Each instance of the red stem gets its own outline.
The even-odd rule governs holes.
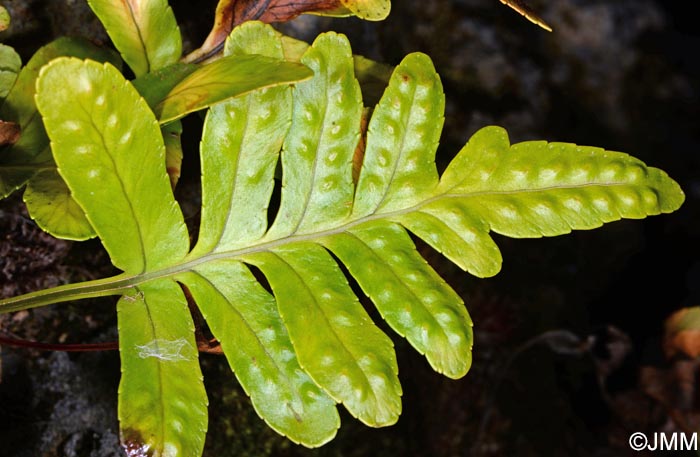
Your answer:
[[[84,344],[76,344],[46,343],[27,340],[11,337],[4,334],[0,333],[0,346],[7,346],[29,348],[50,351],[79,352],[97,351],[114,350],[118,350],[118,342],[111,342]]]
[[[0,346],[6,346],[37,349],[46,351],[80,352],[119,350],[118,342],[91,343],[79,344],[47,343],[33,341],[12,337],[0,332]],[[218,341],[214,339],[210,341],[204,341],[198,340],[197,344],[199,352],[218,354],[222,353]]]

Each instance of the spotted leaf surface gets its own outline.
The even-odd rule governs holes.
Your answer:
[[[286,247],[248,257],[248,261],[255,264],[265,273],[277,298],[277,304],[297,353],[301,365],[317,383],[337,401],[343,403],[351,414],[370,426],[386,426],[397,422],[401,409],[401,389],[398,379],[398,370],[391,340],[375,326],[349,287],[339,268],[328,252],[318,245],[300,243],[292,247]]]
[[[274,429],[294,441],[317,447],[331,439],[339,426],[339,419],[334,400],[302,369],[274,298],[264,290],[244,264],[236,259],[203,264],[181,279],[189,287],[213,333],[221,343],[231,368],[250,397],[257,412]],[[267,229],[267,209],[274,184],[274,172],[280,149],[292,121],[292,89],[288,87],[273,87],[213,106],[206,117],[202,142],[202,211],[201,234],[192,253],[193,257],[205,256],[242,247],[261,238]],[[248,23],[235,30],[226,43],[225,54],[234,57],[251,53],[276,58],[283,56],[281,43],[272,29],[259,23]]]
[[[365,20],[374,21],[378,21],[386,19],[390,13],[391,5],[390,0],[341,0],[335,2],[336,6],[334,10],[319,12],[318,14],[333,16],[348,16],[353,15]]]
[[[197,348],[194,336],[194,327],[183,292],[178,284],[168,278],[137,286],[132,292],[121,297],[117,305],[122,376],[119,388],[119,401],[118,410],[122,443],[128,455],[181,456],[197,456],[202,452],[207,424],[207,399],[199,364]]]
[[[489,230],[511,237],[526,238],[562,235],[571,231],[596,228],[604,223],[625,218],[639,219],[644,217],[673,211],[683,203],[684,196],[679,186],[661,170],[649,167],[627,154],[565,143],[527,142],[511,145],[504,128],[488,127],[477,132],[448,167],[442,177],[437,190],[440,197],[423,205],[416,211],[398,218],[404,225],[463,268],[478,276],[493,276],[500,268],[500,256],[493,241],[487,234]]]
[[[37,85],[37,105],[42,113],[47,132],[52,141],[53,156],[76,201],[82,207],[109,254],[114,265],[129,273],[140,273],[171,263],[174,258],[183,257],[189,249],[189,240],[180,209],[175,202],[165,169],[165,147],[156,118],[133,86],[112,65],[71,58],[59,58],[44,67]]]
[[[323,244],[339,257],[362,288],[375,304],[383,317],[395,332],[405,337],[420,353],[424,354],[435,370],[453,378],[463,377],[470,368],[472,339],[470,318],[461,299],[437,274],[417,252],[413,243],[405,230],[396,224],[369,223],[338,235],[326,238]]]
[[[354,188],[352,181],[352,156],[360,138],[360,126],[362,111],[360,88],[354,77],[352,55],[347,39],[338,35],[328,34],[317,40],[313,47],[306,51],[300,61],[316,72],[312,80],[297,84],[295,91],[293,126],[285,141],[282,157],[284,191],[279,212],[274,224],[268,234],[268,238],[278,238],[334,225],[347,218],[351,210]]]
[[[128,275],[140,274],[164,267],[178,257],[182,259],[189,249],[189,240],[179,206],[175,202],[166,170],[165,147],[158,122],[141,95],[112,65],[71,58],[58,58],[43,68],[37,84],[37,107],[44,114],[43,119],[57,166],[76,202],[100,237],[114,264]],[[180,286],[171,279],[160,279],[128,289],[117,305],[119,323],[122,376],[119,393],[119,413],[122,444],[128,453],[140,452],[144,455],[200,455],[207,426],[206,399],[198,363],[193,324]]]
[[[101,62],[109,62],[118,67],[122,64],[118,55],[112,51],[99,48],[82,39],[62,37],[39,49],[21,70],[0,110],[1,119],[14,121],[21,126],[21,134],[19,140],[0,155],[0,197],[4,197],[27,183],[27,190],[23,196],[30,214],[40,227],[56,236],[68,239],[82,240],[96,236],[84,214],[72,198],[68,189],[56,172],[56,166],[49,148],[49,140],[45,132],[42,119],[37,110],[34,98],[36,81],[41,67],[53,59],[63,56],[86,58]]]
[[[59,169],[123,275],[80,286],[58,288],[52,297],[37,294],[0,301],[0,310],[15,310],[78,297],[124,293],[118,305],[124,375],[120,397],[123,442],[126,448],[162,455],[196,455],[203,436],[203,420],[183,421],[182,406],[190,404],[198,419],[205,403],[194,371],[173,382],[165,381],[189,366],[192,330],[179,287],[186,287],[218,339],[230,365],[260,416],[275,430],[308,447],[318,446],[333,438],[339,425],[336,402],[370,427],[396,423],[402,408],[398,366],[391,339],[372,320],[371,303],[362,303],[348,282],[351,275],[389,327],[424,355],[433,369],[452,378],[463,377],[471,365],[472,323],[462,300],[420,256],[408,232],[424,240],[460,267],[478,276],[491,276],[500,269],[501,255],[489,232],[516,237],[552,236],[624,218],[637,218],[674,211],[685,199],[680,187],[663,172],[621,153],[563,143],[528,142],[511,145],[503,128],[489,126],[476,133],[440,177],[434,162],[444,114],[444,98],[440,81],[428,56],[412,53],[397,66],[367,125],[366,144],[363,137],[366,116],[349,46],[344,36],[331,33],[322,35],[298,57],[315,75],[290,87],[276,84],[211,107],[206,117],[201,145],[202,203],[200,232],[192,250],[168,181],[158,121],[139,94],[111,66],[62,58],[42,71],[37,98]],[[280,37],[268,26],[252,22],[233,31],[225,47],[226,58],[244,59],[250,54],[278,60],[286,51]],[[143,369],[154,384],[143,385],[132,376]],[[152,406],[158,415],[138,420],[136,415]],[[66,96],[51,97],[60,83],[69,89]],[[195,390],[186,393],[182,383],[191,383]],[[281,184],[274,176],[281,162]]]

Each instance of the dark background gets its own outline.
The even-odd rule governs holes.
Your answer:
[[[356,53],[395,65],[408,52],[428,52],[442,77],[447,98],[446,124],[438,159],[443,167],[476,129],[493,123],[507,128],[513,142],[534,139],[571,142],[624,151],[667,171],[684,189],[687,201],[677,213],[636,221],[615,222],[597,230],[548,239],[516,240],[496,237],[504,258],[503,272],[491,279],[473,279],[423,246],[422,253],[464,298],[475,324],[474,365],[463,380],[449,380],[431,371],[423,359],[395,335],[404,399],[404,412],[397,426],[371,430],[345,414],[337,439],[317,451],[298,447],[272,432],[258,419],[223,358],[203,355],[202,362],[210,400],[210,426],[206,456],[368,456],[633,455],[626,444],[630,434],[698,430],[697,362],[679,357],[668,358],[663,351],[663,323],[678,308],[700,305],[700,227],[699,30],[692,2],[637,0],[530,0],[530,4],[554,29],[553,34],[541,30],[495,0],[395,0],[390,18],[380,23],[307,17],[285,26],[285,30],[310,40],[321,30],[338,30],[348,35]],[[116,415],[116,391],[119,375],[118,355],[112,352],[71,354],[3,348],[0,384],[0,456],[119,456]],[[0,291],[3,297],[61,283],[106,276],[113,272],[98,242],[75,243],[53,240],[27,220],[17,195],[0,203]],[[114,304],[108,300],[54,306],[0,317],[0,329],[22,337],[46,341],[91,342],[116,340]],[[4,1],[14,18],[13,28],[0,38],[19,50],[25,62],[37,48],[59,34],[79,34],[109,43],[82,0]],[[203,40],[212,22],[215,0],[192,2],[171,1],[190,50]],[[197,119],[186,125],[185,179],[178,194],[184,205],[196,183]]]

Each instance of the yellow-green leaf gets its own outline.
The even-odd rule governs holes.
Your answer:
[[[21,67],[21,57],[16,53],[12,47],[0,43],[0,101],[5,99],[13,86],[16,80]]]
[[[125,293],[119,304],[120,340],[125,367],[120,406],[123,444],[137,450],[198,455],[203,437],[199,373],[189,359],[193,345],[191,323],[177,281],[188,288],[258,412],[276,430],[308,446],[318,446],[332,437],[338,424],[333,400],[341,402],[351,414],[373,427],[394,424],[401,410],[401,389],[392,341],[375,325],[345,276],[352,275],[392,329],[407,339],[436,370],[452,377],[464,376],[471,363],[471,320],[460,298],[417,253],[407,229],[472,273],[486,277],[499,271],[501,258],[490,231],[517,237],[550,236],[593,227],[625,217],[636,218],[674,211],[684,202],[683,191],[663,172],[621,153],[563,143],[527,142],[511,145],[503,128],[488,127],[478,131],[439,177],[434,159],[445,112],[441,83],[426,55],[410,54],[397,66],[370,120],[366,149],[357,180],[352,179],[354,157],[362,131],[362,108],[347,39],[337,34],[324,34],[300,58],[315,70],[312,78],[291,89],[284,84],[216,105],[207,116],[202,143],[202,208],[198,242],[190,252],[181,214],[177,211],[164,167],[164,148],[155,116],[133,87],[112,66],[61,58],[42,71],[37,98],[60,170],[118,267],[127,271],[121,276],[0,301],[0,310],[9,311],[78,298]],[[277,56],[285,50],[270,27],[252,24],[235,32],[225,50],[241,61],[251,52]],[[270,211],[280,147],[283,155],[279,210]],[[149,385],[133,380],[138,371],[154,378]],[[184,422],[181,411],[191,405],[194,422]],[[138,418],[151,408],[159,408],[154,416]]]
[[[172,88],[169,92],[154,108],[155,112],[161,123],[171,122],[189,113],[203,109],[213,104],[227,99],[245,94],[258,89],[283,85],[306,79],[311,76],[311,72],[303,65],[255,55],[223,58],[199,68],[190,74]]]
[[[115,46],[121,54],[124,60],[131,68],[136,76],[151,72],[176,62],[180,57],[182,45],[180,34],[173,12],[166,0],[87,0],[90,6],[105,27]]]
[[[88,219],[109,253],[114,265],[130,273],[140,273],[171,262],[174,257],[183,258],[189,248],[189,240],[180,209],[174,199],[165,168],[165,148],[158,124],[152,112],[133,86],[112,65],[59,57],[43,68],[37,84],[37,106],[42,113],[47,132],[52,139],[52,148],[59,172],[65,179],[75,199],[87,214]]]
[[[46,168],[38,172],[27,184],[23,197],[31,218],[44,230],[60,238],[80,241],[94,237],[95,233],[83,210],[72,197],[69,189],[55,168]]]
[[[178,284],[170,280],[158,280],[135,288],[132,292],[121,297],[117,305],[122,378],[119,387],[119,402],[118,407],[121,441],[128,455],[148,455],[164,457],[177,456],[199,456],[202,452],[207,425],[207,398],[199,365],[197,347],[194,337],[194,327],[185,298]]]
[[[341,0],[334,2],[339,5],[334,9],[315,12],[315,14],[330,16],[337,16],[341,17],[353,15],[365,20],[372,21],[378,21],[386,19],[390,12],[391,4],[391,0]]]
[[[35,93],[35,84],[41,67],[53,59],[62,56],[72,56],[80,58],[89,58],[96,61],[110,62],[116,66],[120,65],[119,57],[111,51],[98,48],[83,39],[62,37],[39,49],[22,69],[0,110],[0,117],[4,120],[19,123],[22,132],[19,140],[0,156],[0,198],[3,198],[26,183],[34,174],[43,169],[55,168],[49,147],[49,141],[44,130],[41,117],[38,113],[34,99]]]

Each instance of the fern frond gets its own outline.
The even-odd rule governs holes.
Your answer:
[[[402,393],[392,341],[373,322],[353,292],[336,259],[343,263],[390,326],[424,355],[435,370],[455,379],[466,374],[471,362],[472,323],[461,299],[416,252],[409,230],[464,269],[480,277],[497,273],[502,259],[489,231],[516,237],[553,236],[623,218],[638,218],[676,210],[685,198],[677,184],[664,173],[622,153],[561,143],[527,142],[510,146],[505,130],[490,126],[476,133],[440,177],[434,162],[444,115],[444,97],[440,81],[428,56],[411,53],[395,70],[369,124],[365,154],[357,185],[352,181],[353,155],[361,135],[362,100],[349,45],[344,36],[330,33],[320,36],[300,59],[316,76],[292,86],[272,87],[212,106],[206,118],[202,142],[202,221],[196,246],[187,254],[188,237],[164,170],[164,150],[157,119],[132,87],[111,67],[68,59],[50,64],[40,76],[37,99],[60,171],[117,266],[126,271],[121,277],[76,289],[76,295],[126,291],[119,303],[120,346],[124,373],[120,390],[120,416],[124,438],[157,450],[174,449],[185,455],[200,455],[206,423],[204,396],[193,346],[192,323],[176,282],[188,287],[258,413],[273,429],[307,446],[319,446],[333,437],[339,424],[335,403],[340,401],[350,413],[372,427],[393,424],[400,414]],[[274,58],[284,56],[282,42],[270,27],[250,22],[234,31],[225,47],[227,55],[258,54]],[[280,206],[272,223],[267,218],[280,151],[283,174]],[[99,103],[108,103],[116,114],[95,118],[86,116]],[[73,76],[61,99],[51,88],[63,83],[67,67]],[[256,279],[249,267],[256,266],[271,284],[271,294]],[[137,420],[149,406],[159,410],[155,420]],[[148,372],[148,387],[135,373]],[[193,408],[194,414],[182,415],[183,405]],[[19,299],[0,305],[15,309]],[[31,307],[42,301],[33,295]],[[76,127],[88,133],[75,136]],[[68,109],[78,101],[82,109]]]

